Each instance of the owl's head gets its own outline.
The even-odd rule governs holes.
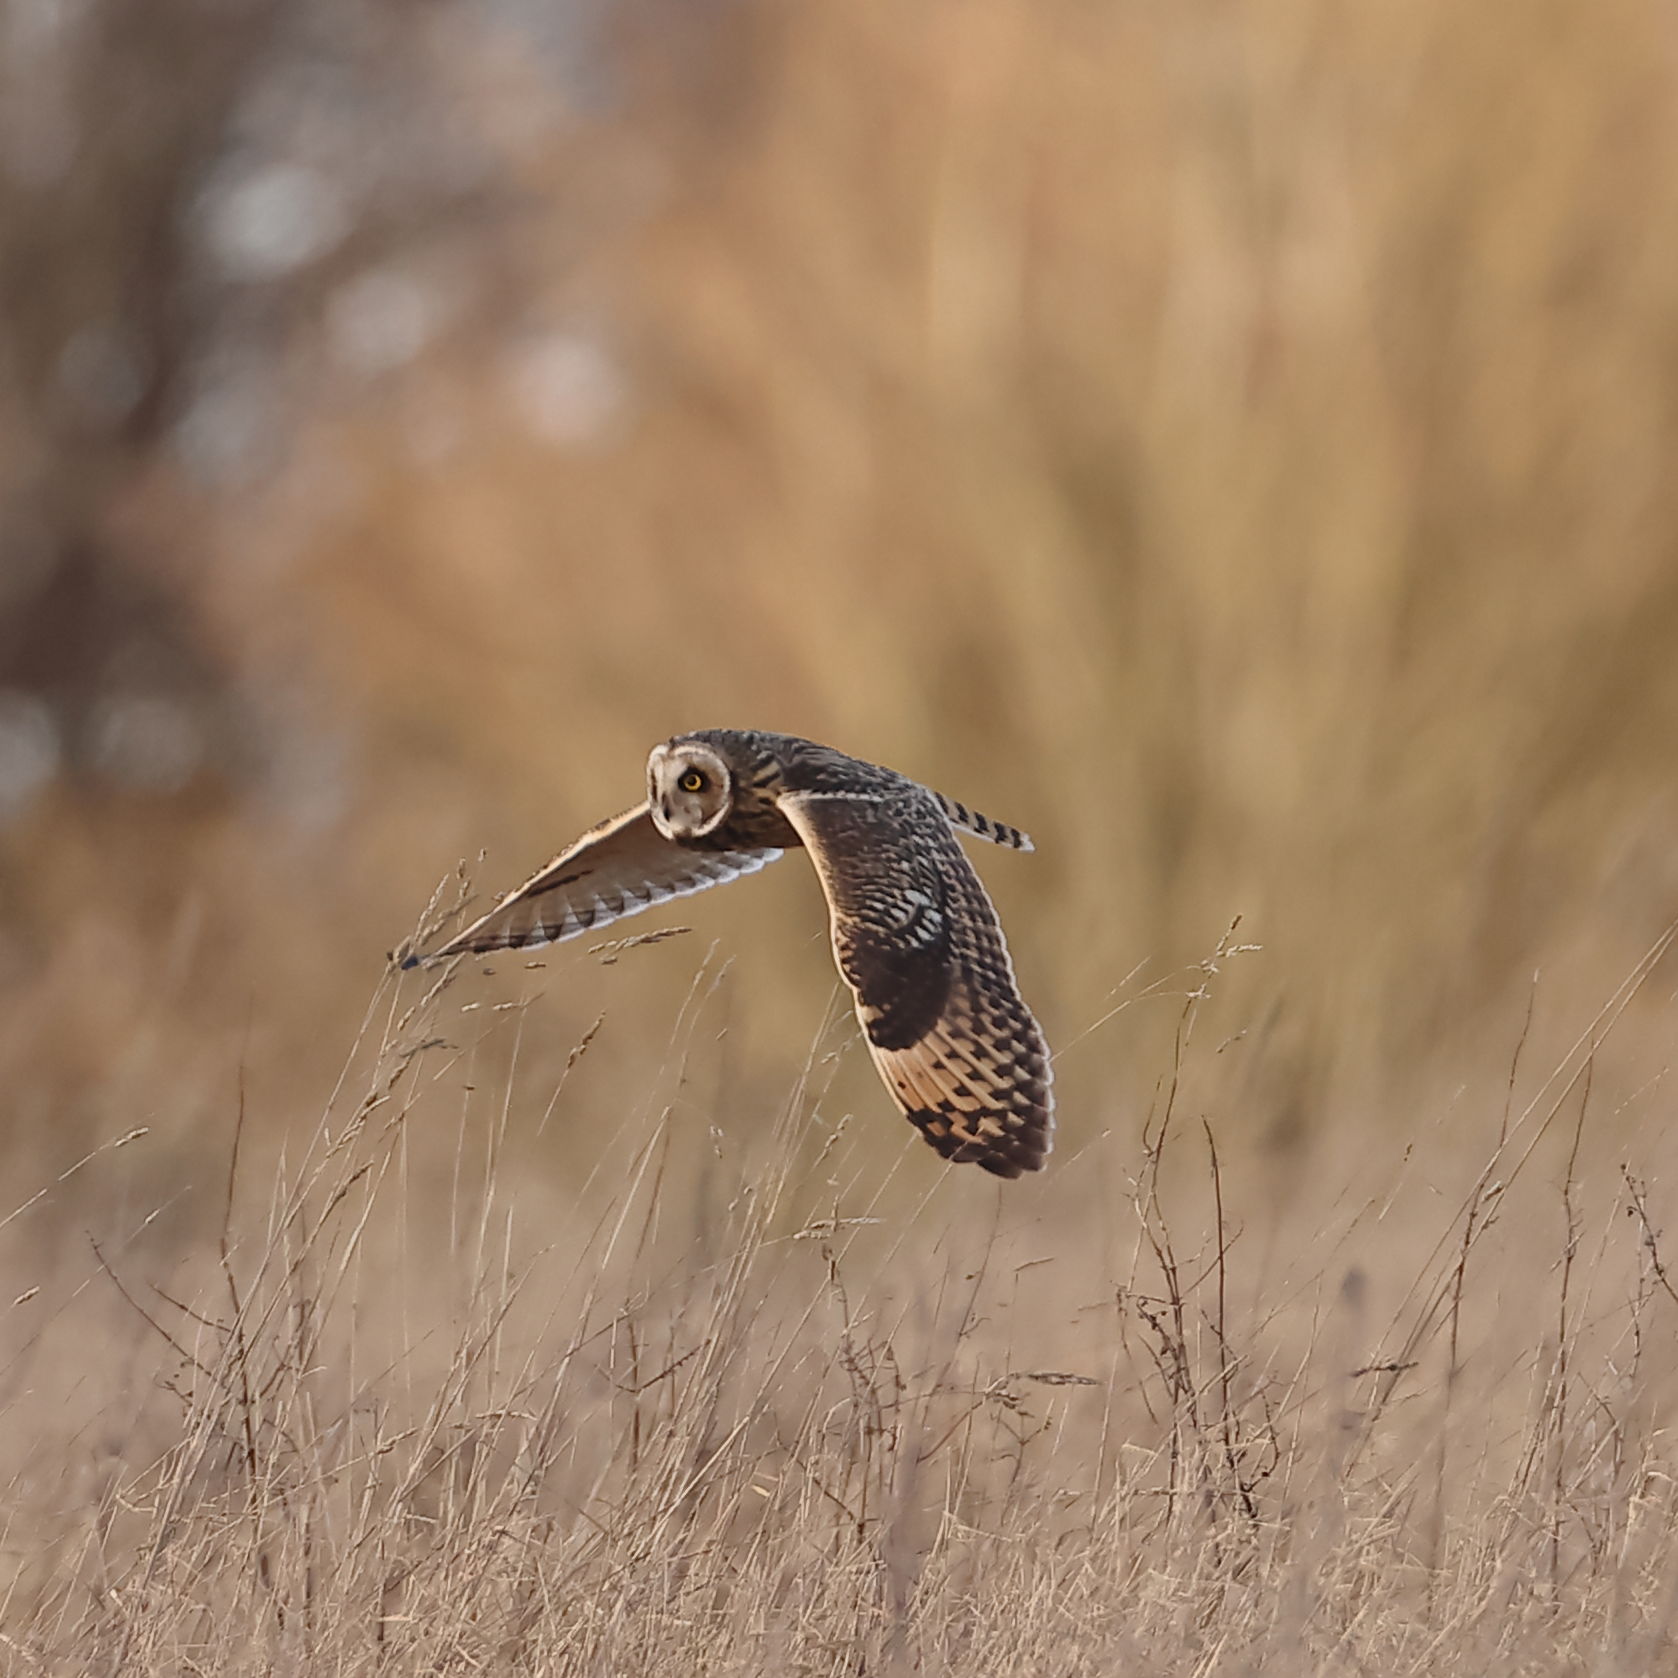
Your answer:
[[[721,824],[728,815],[733,803],[733,773],[728,763],[714,747],[694,739],[676,739],[654,747],[648,761],[648,794],[651,817],[661,836],[678,842],[703,837]]]

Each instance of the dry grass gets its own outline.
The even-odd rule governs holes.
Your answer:
[[[1256,957],[1228,942],[1177,985],[1178,1048],[1141,1139],[1101,1138],[1024,1187],[926,1165],[912,1139],[886,1179],[872,1169],[884,1116],[840,1117],[829,1097],[849,1027],[824,1028],[771,1128],[736,1130],[726,1091],[707,1108],[691,1092],[719,974],[705,966],[642,1108],[613,1126],[592,1179],[563,1191],[528,1180],[520,1164],[542,1125],[598,1122],[565,1088],[534,1103],[476,1075],[465,984],[384,985],[342,1088],[319,1125],[269,1160],[234,1135],[219,1239],[162,1264],[138,1225],[44,1263],[42,1292],[16,1305],[6,1385],[3,1637],[10,1672],[833,1673],[1655,1672],[1675,1661],[1674,1284],[1645,1184],[1673,1160],[1648,1095],[1617,1119],[1630,1142],[1617,1178],[1581,1167],[1597,1113],[1591,1071],[1658,948],[1542,1078],[1515,1061],[1505,1090],[1474,1092],[1433,1139],[1346,1167],[1338,1194],[1300,1193],[1282,1216],[1258,1166],[1231,1171],[1217,1140],[1233,1119],[1218,990],[1229,964]],[[148,1140],[112,1141],[81,1173],[117,1178]],[[21,1210],[8,1233],[19,1261],[44,1201]],[[521,1032],[521,1010],[506,1009],[486,1035]]]
[[[3,327],[29,351],[0,398],[5,478],[62,562],[39,598],[0,574],[0,689],[42,693],[77,728],[112,696],[190,677],[229,747],[187,786],[149,792],[88,762],[0,819],[0,1264],[0,1670],[26,1672],[1594,1672],[1678,1671],[1671,1426],[1678,1385],[1670,1100],[1678,818],[1678,473],[1678,70],[1668,14],[1642,0],[1538,0],[1518,18],[1458,0],[884,1],[716,8],[651,88],[625,58],[610,110],[563,132],[500,120],[501,9],[442,8],[434,35],[395,2],[356,10],[367,62],[399,59],[400,127],[478,132],[492,217],[384,218],[241,317],[192,307],[194,163],[171,162],[148,98],[213,162],[249,89],[294,87],[281,39],[185,99],[167,35],[132,53],[96,7],[68,8],[100,76],[40,81],[86,128],[63,193],[19,184]],[[1028,995],[1060,1052],[1061,1150],[1044,1180],[1005,1187],[944,1169],[894,1120],[835,1000],[817,886],[797,862],[683,908],[687,940],[464,975],[436,995],[383,983],[342,1083],[332,1083],[382,959],[440,869],[482,848],[488,892],[635,794],[649,741],[712,722],[787,728],[897,766],[1034,832],[1037,856],[984,858]],[[181,399],[240,344],[269,369],[277,435],[236,484],[197,480],[172,443],[176,405],[89,442],[60,351],[139,275],[136,356],[174,354]],[[356,381],[333,348],[334,299],[365,272],[443,276],[450,315],[411,360]],[[555,439],[519,395],[533,349],[594,346],[622,379],[622,406],[598,435]],[[1194,959],[1235,915],[1261,951]],[[93,614],[77,567],[125,581]],[[302,42],[330,91],[339,45]],[[144,236],[119,203],[165,207]]]

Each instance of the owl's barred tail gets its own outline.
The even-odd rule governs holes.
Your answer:
[[[1034,847],[1030,837],[1022,831],[1007,824],[998,822],[942,794],[934,792],[934,796],[952,826],[996,844],[1024,852],[1032,852]]]

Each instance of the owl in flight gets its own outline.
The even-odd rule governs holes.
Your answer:
[[[1051,1067],[1041,1030],[1020,996],[993,904],[953,834],[958,829],[1012,849],[1031,850],[1029,838],[897,773],[801,738],[757,731],[705,730],[672,738],[649,754],[647,800],[589,831],[458,937],[403,964],[563,941],[659,903],[752,873],[793,847],[807,848],[829,904],[834,959],[851,991],[876,1069],[901,1109],[940,1156],[1010,1178],[1042,1167],[1052,1145]]]

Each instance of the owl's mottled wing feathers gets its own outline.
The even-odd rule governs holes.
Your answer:
[[[1042,1167],[1053,1141],[1049,1062],[1043,1036],[1019,994],[995,910],[933,794],[909,784],[884,795],[790,792],[780,806],[810,852],[828,900],[835,959],[850,988],[878,1071],[909,1119],[941,1156],[1011,1178]]]
[[[491,911],[441,947],[418,960],[435,960],[464,953],[527,948],[568,939],[679,896],[687,895],[755,871],[783,854],[777,848],[700,850],[676,845],[659,834],[644,803],[590,830],[524,884],[506,895]]]

